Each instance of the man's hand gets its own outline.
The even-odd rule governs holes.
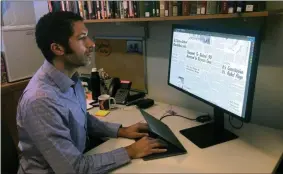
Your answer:
[[[162,144],[159,143],[158,140],[150,138],[151,137],[143,137],[143,138],[139,140],[131,145],[126,147],[126,150],[130,158],[135,159],[135,158],[139,158],[155,153],[160,153],[165,152],[168,150],[164,148],[162,148]]]
[[[148,134],[144,132],[148,132],[148,125],[145,123],[137,123],[133,125],[128,127],[120,128],[118,131],[118,137],[130,138],[131,139],[141,138],[145,136],[148,136]]]

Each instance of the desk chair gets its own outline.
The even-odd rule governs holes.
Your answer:
[[[10,133],[6,124],[2,121],[1,122],[1,172],[2,174],[6,174],[17,173],[19,165],[19,159],[17,149]]]

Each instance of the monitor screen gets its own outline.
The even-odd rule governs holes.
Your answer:
[[[221,108],[226,111],[240,117],[244,118],[246,112],[252,65],[253,61],[255,36],[231,34],[186,28],[173,27],[170,61],[168,79],[168,84],[174,87],[190,94],[208,103]]]

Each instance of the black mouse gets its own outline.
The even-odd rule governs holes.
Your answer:
[[[196,121],[203,123],[211,120],[211,117],[208,115],[204,115],[202,116],[198,116],[196,119]]]

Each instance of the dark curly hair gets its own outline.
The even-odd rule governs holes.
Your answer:
[[[58,11],[60,12],[51,12],[46,14],[42,17],[41,17],[36,26],[36,31],[35,33],[37,45],[40,49],[47,61],[51,63],[55,55],[53,53],[50,48],[51,43],[56,43],[62,45],[66,51],[66,53],[71,53],[72,51],[69,46],[69,39],[73,34],[73,23],[77,21],[83,21],[83,18],[79,15],[72,12],[62,11]]]

